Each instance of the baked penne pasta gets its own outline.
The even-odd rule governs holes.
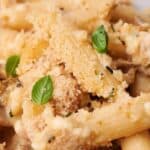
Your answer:
[[[145,131],[141,133],[137,133],[137,134],[130,137],[124,138],[126,139],[121,140],[122,149],[125,150],[149,150],[150,148],[150,136],[149,131]]]
[[[149,85],[150,77],[150,28],[148,16],[139,15],[129,0],[26,0],[0,0],[0,104],[0,149],[9,150],[113,150],[150,150],[149,142],[150,116],[150,89]]]

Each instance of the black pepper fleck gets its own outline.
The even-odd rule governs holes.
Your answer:
[[[73,113],[69,112],[65,115],[64,116],[64,117],[68,117]]]
[[[108,66],[106,66],[106,69],[112,74],[113,74],[113,70]]]
[[[51,136],[48,141],[48,143],[50,143],[55,140],[55,136]]]
[[[113,24],[111,24],[112,31],[115,32],[115,30]]]
[[[89,103],[91,102],[87,103],[87,107],[91,107],[91,103]]]
[[[23,87],[23,86],[20,80],[18,78],[17,80],[16,87]]]
[[[12,118],[14,115],[13,116],[12,111],[10,111],[9,114],[10,117]]]
[[[58,8],[62,11],[64,11],[64,8],[62,7]]]
[[[104,76],[104,73],[101,72],[100,75],[103,79]]]
[[[113,97],[115,93],[115,88],[112,88],[111,92],[110,93],[109,98]]]
[[[89,95],[91,100],[99,100],[101,98],[96,95],[91,94]]]
[[[124,41],[119,37],[119,39],[123,46],[124,45],[125,46],[126,45]]]

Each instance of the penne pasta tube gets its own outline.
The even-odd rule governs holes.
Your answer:
[[[142,131],[146,129],[149,129],[150,125],[150,102],[149,95],[144,94],[134,99],[130,98],[126,100],[118,102],[105,106],[104,105],[101,109],[97,109],[91,114],[88,112],[82,111],[77,114],[74,114],[73,119],[71,119],[70,124],[72,121],[72,126],[76,125],[78,123],[82,125],[78,127],[81,128],[81,131],[84,131],[84,127],[88,125],[89,130],[94,133],[97,137],[97,141],[100,142],[104,142],[108,141],[127,136],[134,134],[134,133]],[[82,132],[79,134],[82,135]],[[92,127],[95,126],[95,128]]]
[[[26,112],[23,116],[23,120],[25,127],[32,138],[33,145],[38,145],[37,141],[39,142],[44,138],[48,138],[49,136],[43,138],[44,132],[53,134],[57,137],[61,132],[66,131],[70,133],[74,137],[79,137],[82,139],[91,139],[92,145],[97,145],[105,143],[109,141],[128,136],[132,135],[136,133],[150,128],[150,111],[149,106],[150,102],[149,95],[144,94],[134,99],[130,98],[122,101],[109,104],[100,108],[95,109],[92,113],[82,109],[77,112],[66,118],[58,116],[54,117],[51,112],[49,107],[46,108],[41,117],[48,126],[42,132],[41,129],[38,133],[38,137],[36,136],[37,130],[34,125],[32,126],[31,124],[34,124],[33,118],[28,116],[33,116],[33,114],[30,114],[30,111]],[[22,105],[24,110],[29,109],[33,113],[32,106],[30,107],[31,103],[26,102]],[[35,123],[38,124],[38,121]],[[48,139],[43,140],[47,141]],[[55,134],[56,131],[56,136]]]
[[[122,140],[121,139],[121,144],[122,150],[150,150],[150,135],[149,131],[143,131],[145,132],[138,133],[132,136],[126,138]]]

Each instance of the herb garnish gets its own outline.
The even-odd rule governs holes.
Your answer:
[[[15,77],[16,75],[16,68],[17,68],[20,61],[20,56],[16,55],[12,55],[14,56],[10,56],[7,60],[5,68],[7,75],[10,76]]]
[[[106,31],[105,30],[104,26],[102,25],[96,29],[97,30],[93,32],[92,37],[92,43],[94,48],[100,53],[106,53],[107,52],[108,42],[108,36]]]
[[[49,76],[45,76],[39,79],[34,85],[32,89],[32,101],[37,104],[45,104],[52,98],[53,90],[53,84],[50,76],[48,75]]]

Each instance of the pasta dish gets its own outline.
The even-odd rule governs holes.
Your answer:
[[[0,150],[150,150],[150,50],[150,10],[138,12],[129,0],[0,0]]]

